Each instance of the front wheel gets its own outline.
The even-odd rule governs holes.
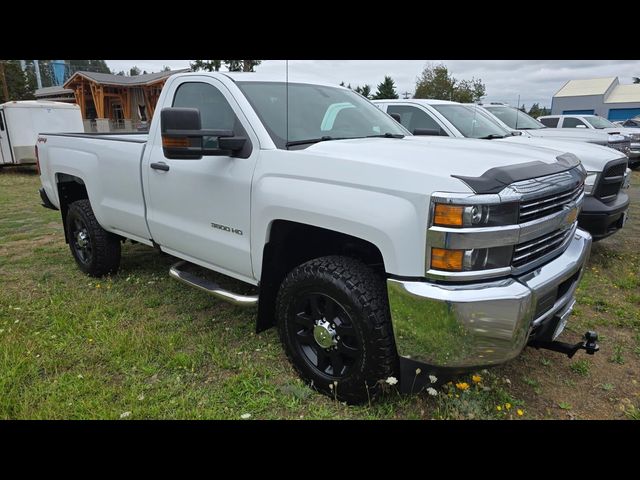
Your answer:
[[[348,257],[329,256],[315,259],[298,266],[289,273],[281,285],[277,301],[278,330],[287,356],[302,378],[317,390],[343,401],[354,404],[366,402],[379,393],[381,383],[396,372],[398,359],[394,342],[386,292],[383,280],[377,277],[373,271],[361,262]]]
[[[119,237],[103,229],[98,222],[92,210],[89,200],[79,200],[72,203],[69,207],[66,218],[66,228],[71,252],[79,268],[84,272],[92,276],[97,277],[116,273],[120,264],[121,248]]]

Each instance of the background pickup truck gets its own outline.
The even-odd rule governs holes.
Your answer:
[[[615,149],[629,156],[631,147],[630,139],[626,136],[618,133],[611,133],[599,130],[579,129],[562,129],[550,128],[544,124],[518,109],[508,105],[500,103],[490,103],[486,104],[480,103],[478,105],[504,123],[507,127],[518,131],[522,131],[534,137],[538,137],[565,141],[593,143]]]
[[[560,131],[583,130],[581,129],[601,131],[610,134],[621,134],[627,136],[630,140],[630,148],[628,154],[630,166],[634,168],[640,165],[640,128],[636,127],[626,127],[618,125],[602,117],[595,115],[550,115],[538,117],[538,120],[547,127],[557,129]]]
[[[240,306],[257,306],[257,331],[276,325],[286,353],[304,380],[320,391],[352,403],[368,401],[390,377],[399,378],[403,391],[415,391],[429,384],[429,373],[463,371],[504,362],[517,356],[527,343],[572,354],[582,347],[592,354],[597,348],[593,336],[575,346],[556,341],[575,303],[574,294],[590,251],[591,236],[577,227],[586,173],[575,156],[477,140],[418,139],[363,97],[345,88],[300,82],[287,83],[255,74],[194,73],[173,75],[165,84],[148,135],[41,134],[38,139],[43,205],[61,210],[66,237],[79,269],[93,276],[117,273],[123,240],[129,239],[154,247],[181,259],[169,270],[172,277]],[[194,272],[194,265],[218,272],[256,287],[257,294],[230,291]]]
[[[526,131],[521,132],[510,129],[488,112],[478,106],[441,100],[417,99],[398,100],[374,100],[379,107],[388,113],[398,115],[400,121],[409,131],[416,133],[441,135],[459,138],[478,138],[501,143],[514,143],[535,148],[547,148],[555,150],[559,154],[566,152],[574,154],[580,159],[587,172],[585,183],[585,201],[579,217],[579,226],[589,232],[596,241],[619,231],[625,225],[629,204],[629,198],[626,192],[629,183],[631,171],[627,167],[627,157],[622,153],[614,149],[584,142],[571,142],[530,136]]]

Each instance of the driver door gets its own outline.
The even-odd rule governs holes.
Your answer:
[[[257,140],[235,100],[225,86],[215,78],[193,76],[169,86],[167,101],[174,107],[191,107],[200,109],[202,129],[232,130],[235,135],[247,137],[252,146],[251,154],[247,159],[229,156],[204,156],[200,159],[169,159],[164,156],[159,126],[155,125],[156,134],[151,151],[142,165],[143,174],[147,179],[147,215],[148,225],[153,238],[166,252],[228,275],[247,281],[253,278],[250,251],[250,214],[251,182],[259,150]],[[216,147],[217,138],[202,140],[210,147]]]

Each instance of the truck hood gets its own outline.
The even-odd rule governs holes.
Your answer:
[[[371,186],[392,189],[398,188],[415,193],[427,193],[427,185],[433,185],[438,190],[466,192],[471,190],[461,181],[451,176],[457,175],[469,177],[479,176],[491,168],[520,164],[537,161],[549,164],[555,163],[560,152],[548,148],[482,140],[416,136],[408,136],[402,139],[378,138],[343,140],[320,142],[298,152],[308,158],[310,165],[316,157],[321,166],[320,175],[328,180],[364,184],[371,182]],[[439,180],[434,182],[434,176]]]
[[[613,133],[615,132],[620,133],[626,135],[637,134],[635,135],[640,134],[640,128],[630,127],[619,127],[615,128],[608,128],[602,129],[600,130],[609,133]]]
[[[511,143],[526,146],[526,145],[549,148],[558,153],[568,152],[577,156],[588,171],[602,171],[606,163],[612,160],[622,158],[622,154],[616,150],[595,144],[583,142],[555,140],[550,138],[531,137],[521,136],[513,136],[502,139],[492,140],[501,143]]]
[[[547,138],[561,140],[586,142],[604,145],[611,141],[621,141],[625,139],[622,136],[618,135],[619,138],[609,138],[614,136],[609,135],[607,132],[601,131],[582,129],[564,129],[543,128],[539,129],[522,131],[524,135],[529,135],[535,137]]]

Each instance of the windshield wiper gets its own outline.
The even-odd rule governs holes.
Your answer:
[[[363,138],[404,138],[404,134],[393,134],[388,132],[384,134],[374,135],[369,135]]]
[[[348,139],[346,138],[340,138],[328,136],[323,136],[319,138],[301,140],[291,141],[286,143],[285,147],[300,145],[318,143],[318,142],[334,140],[339,140]]]
[[[479,137],[479,139],[501,139],[506,137],[503,135],[493,134],[488,135],[483,137]]]

